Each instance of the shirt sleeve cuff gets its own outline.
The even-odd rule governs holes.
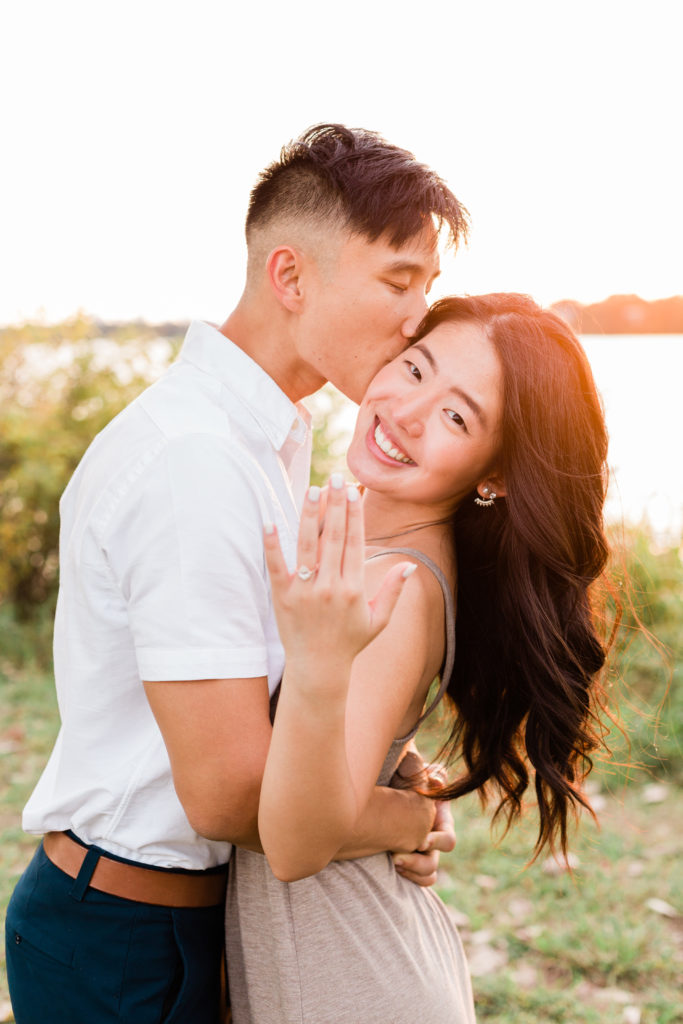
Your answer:
[[[261,648],[246,648],[235,650],[146,648],[137,650],[137,659],[140,676],[143,680],[150,681],[244,678],[266,676],[268,671],[267,653]]]

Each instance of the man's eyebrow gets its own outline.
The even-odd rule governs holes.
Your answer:
[[[405,260],[398,260],[387,263],[385,270],[388,272],[394,272],[421,273],[425,271],[425,265]],[[441,272],[438,267],[430,277],[430,280],[434,280]]]
[[[452,385],[449,390],[465,402],[475,415],[483,428],[487,426],[487,419],[482,409],[476,401],[466,392],[456,385]],[[423,342],[416,342],[411,347],[420,351],[424,356],[434,373],[439,373],[438,365],[431,352]]]

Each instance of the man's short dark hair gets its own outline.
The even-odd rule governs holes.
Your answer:
[[[283,216],[315,222],[333,221],[374,241],[386,232],[391,244],[398,247],[433,223],[438,230],[446,227],[448,241],[455,247],[468,236],[469,213],[438,175],[427,166],[418,162],[413,154],[389,143],[378,133],[362,129],[351,129],[339,124],[319,124],[310,128],[283,148],[279,159],[264,169],[251,193],[246,223],[247,240],[253,230]]]

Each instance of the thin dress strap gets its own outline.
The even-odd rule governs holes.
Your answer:
[[[433,573],[441,587],[444,599],[445,613],[445,654],[438,692],[433,700],[419,718],[408,738],[412,737],[419,727],[438,705],[445,693],[453,671],[455,655],[455,611],[453,594],[443,571],[425,554],[417,550],[409,548],[398,547],[380,551],[368,556],[366,561],[388,554],[402,554],[411,556],[424,565]]]

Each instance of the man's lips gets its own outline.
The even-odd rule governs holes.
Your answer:
[[[400,447],[379,419],[376,416],[366,438],[368,447],[374,456],[383,462],[394,466],[401,465],[415,465],[415,463]]]

